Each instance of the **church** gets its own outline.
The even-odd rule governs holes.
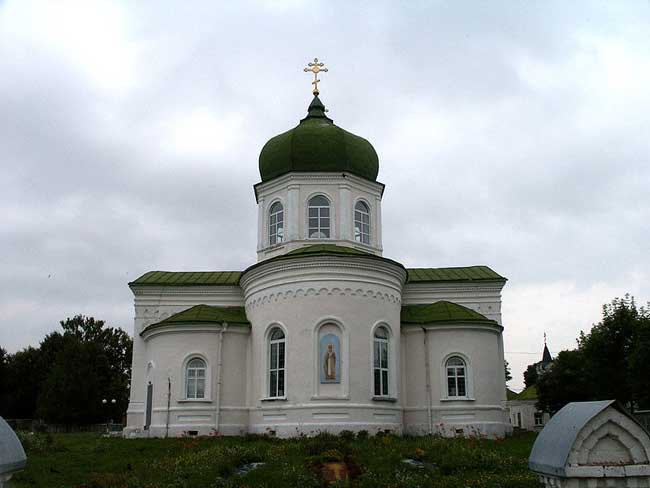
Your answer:
[[[260,433],[283,437],[349,430],[423,435],[504,437],[512,429],[504,405],[506,398],[501,295],[506,279],[488,267],[407,268],[382,254],[382,201],[385,185],[378,181],[379,158],[369,141],[336,126],[319,98],[318,73],[328,70],[317,59],[304,70],[314,74],[314,97],[299,125],[267,141],[259,156],[260,181],[253,186],[258,210],[257,262],[239,271],[150,271],[129,284],[134,296],[135,316],[131,387],[125,437]]]

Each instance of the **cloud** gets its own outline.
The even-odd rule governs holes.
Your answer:
[[[149,269],[242,269],[255,260],[256,207],[251,186],[258,181],[257,157],[267,139],[296,125],[310,101],[310,80],[301,68],[316,55],[331,68],[322,78],[322,98],[336,123],[370,140],[380,155],[380,179],[387,185],[383,205],[385,254],[410,266],[451,266],[487,264],[510,279],[503,296],[506,350],[537,353],[546,330],[552,350],[571,346],[577,332],[598,320],[602,304],[628,291],[646,300],[650,273],[647,189],[650,183],[648,95],[650,46],[646,31],[650,8],[646,3],[489,3],[373,2],[345,3],[288,1],[220,3],[66,1],[55,3],[11,0],[0,3],[0,213],[3,217],[0,229],[0,344],[12,351],[36,343],[65,317],[84,312],[131,330],[132,298],[126,283]],[[512,354],[515,385],[532,356]]]

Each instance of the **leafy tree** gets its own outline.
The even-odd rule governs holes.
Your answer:
[[[561,351],[557,356],[552,367],[537,379],[538,400],[537,407],[541,410],[554,413],[564,406],[567,402],[588,400],[592,398],[591,385],[586,375],[584,354],[579,350]]]
[[[38,413],[48,421],[66,423],[84,423],[104,420],[109,417],[118,420],[127,408],[132,348],[132,341],[126,332],[118,328],[106,327],[104,321],[78,315],[60,322],[63,329],[63,335],[55,333],[45,338],[54,356],[53,365],[38,399]],[[110,402],[104,406],[102,399],[106,399]],[[112,399],[116,400],[115,404],[110,403]]]
[[[574,351],[564,351],[559,354],[550,370],[537,380],[539,395],[539,406],[554,411],[571,401],[615,399],[630,406],[650,406],[650,377],[647,373],[650,369],[650,315],[647,309],[637,307],[633,297],[626,295],[623,299],[618,298],[603,307],[603,317],[600,323],[594,325],[588,334],[581,332],[578,342],[578,349]]]
[[[585,374],[593,388],[594,399],[607,399],[614,398],[623,403],[627,403],[632,399],[633,395],[631,380],[629,373],[628,360],[635,341],[639,324],[639,314],[633,298],[626,297],[622,299],[614,299],[612,303],[603,307],[603,318],[601,322],[593,327],[588,335],[581,332],[578,342],[579,348],[583,353],[585,361]]]
[[[0,403],[0,413],[7,418],[34,418],[39,390],[46,373],[40,359],[40,350],[32,347],[28,347],[7,357],[6,366],[6,402]]]
[[[628,372],[630,380],[630,386],[633,393],[635,402],[637,407],[643,409],[650,409],[650,318],[645,310],[642,314],[635,338],[628,360]]]
[[[538,372],[536,364],[529,365],[524,373],[524,380],[526,388],[537,384],[538,380]]]
[[[7,352],[4,348],[0,347],[0,406],[6,405],[8,400],[7,396],[8,364]],[[0,410],[0,416],[2,413]]]
[[[509,364],[507,360],[504,361],[505,377],[505,381],[507,382],[511,380],[512,380],[512,376],[511,371]]]
[[[128,388],[131,364],[132,341],[126,332],[118,328],[107,327],[104,321],[78,315],[60,322],[63,332],[51,332],[43,340],[38,348],[30,347],[11,355],[0,354],[0,401],[0,414],[9,418],[42,418],[49,422],[74,423],[84,423],[102,421],[108,418],[120,420],[128,405]],[[106,405],[101,402],[105,398],[109,401]],[[6,397],[2,398],[2,391],[7,392]],[[115,404],[110,403],[112,399],[116,400]],[[3,376],[3,365],[6,372]]]

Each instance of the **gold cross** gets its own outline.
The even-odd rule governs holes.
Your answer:
[[[304,68],[304,72],[312,72],[314,75],[314,80],[312,83],[314,86],[313,94],[318,97],[319,92],[318,88],[318,84],[320,81],[318,78],[318,72],[328,72],[328,68],[324,68],[324,63],[320,62],[315,57],[313,62],[308,63],[308,67]]]

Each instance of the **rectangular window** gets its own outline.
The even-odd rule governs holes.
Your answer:
[[[374,338],[374,356],[373,360],[374,382],[374,396],[389,396],[389,375],[388,340],[383,338]]]
[[[543,412],[537,411],[534,414],[534,425],[537,426],[542,426],[543,424]]]
[[[270,346],[269,363],[269,397],[283,397],[285,394],[285,341],[279,341],[277,342],[271,342]]]

